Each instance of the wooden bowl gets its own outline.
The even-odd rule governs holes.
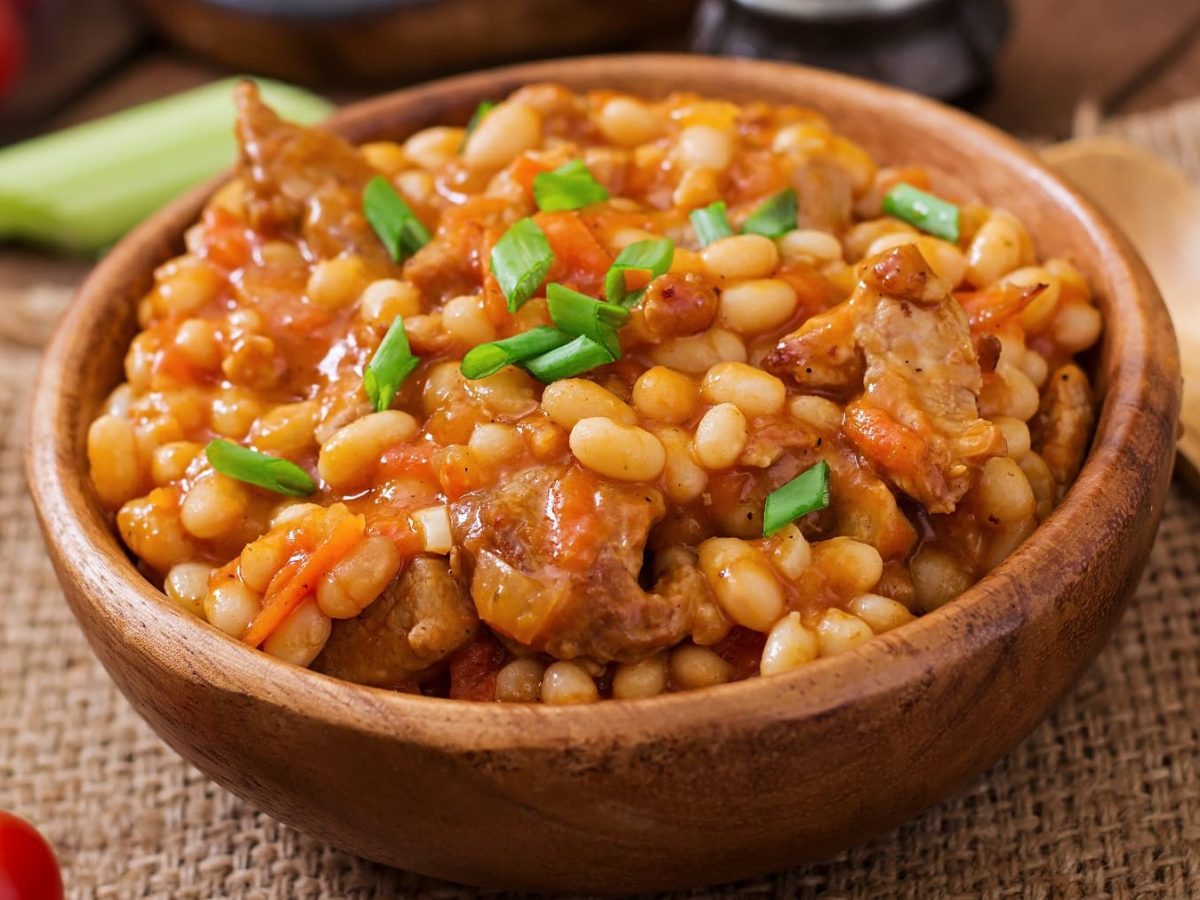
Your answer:
[[[1027,222],[1044,256],[1068,254],[1095,286],[1108,325],[1094,368],[1104,399],[1094,446],[1077,481],[1059,508],[1016,553],[954,603],[843,655],[779,676],[637,701],[570,707],[481,704],[411,696],[348,684],[283,663],[188,617],[142,579],[123,551],[88,488],[85,429],[105,396],[122,377],[122,357],[135,328],[135,305],[157,264],[182,249],[182,232],[197,216],[207,189],[180,200],[137,229],[97,266],[48,349],[34,399],[27,468],[47,544],[71,606],[99,657],[135,708],[174,749],[227,788],[280,819],[359,855],[415,871],[473,884],[595,892],[675,888],[738,878],[820,858],[894,826],[966,785],[1025,737],[1049,712],[1105,644],[1143,570],[1168,490],[1179,409],[1179,360],[1170,320],[1143,266],[1121,235],[1019,144],[958,111],[863,81],[785,65],[681,56],[615,56],[523,65],[425,85],[351,107],[330,126],[354,140],[401,136],[432,123],[462,120],[481,98],[496,98],[529,81],[555,80],[576,88],[609,87],[653,95],[681,88],[733,99],[799,103],[816,107],[883,161],[932,163],[958,176]]]

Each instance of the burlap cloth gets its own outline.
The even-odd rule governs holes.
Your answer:
[[[1113,641],[1058,711],[1016,750],[962,793],[893,833],[820,864],[703,892],[719,896],[932,897],[1200,897],[1200,499],[1178,483],[1169,501],[1145,579]],[[38,535],[21,468],[24,398],[48,324],[70,297],[70,276],[31,289],[0,288],[0,666],[0,809],[10,809],[38,824],[57,849],[71,897],[378,897],[404,894],[455,897],[470,893],[464,888],[392,870],[352,857],[281,824],[220,788],[179,758],[140,721],[95,661],[61,597]],[[1200,106],[1200,101],[1100,127],[1129,136],[1173,160],[1200,183]]]

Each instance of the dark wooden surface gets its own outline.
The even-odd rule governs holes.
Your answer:
[[[1108,115],[1150,108],[1200,94],[1200,0],[1012,0],[1013,30],[998,63],[995,89],[976,111],[987,119],[1023,137],[1057,138],[1069,135],[1075,110],[1081,102],[1096,101]],[[66,124],[209,80],[228,72],[167,47],[153,46],[118,68],[49,120],[48,126]],[[359,99],[351,91],[334,97],[339,100]]]
[[[1013,30],[998,62],[995,89],[975,112],[1023,138],[1054,139],[1069,136],[1080,103],[1097,102],[1105,115],[1113,115],[1160,106],[1200,94],[1200,0],[1012,0]],[[161,44],[153,44],[110,72],[40,124],[43,131],[75,123],[143,101],[182,90],[230,73],[223,69]],[[19,292],[26,286],[47,281],[57,283],[77,279],[87,267],[74,262],[61,262],[34,251],[6,248],[0,251],[0,280],[10,292]],[[340,92],[332,97],[340,103],[360,99],[354,92]]]

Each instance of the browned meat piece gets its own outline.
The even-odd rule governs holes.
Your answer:
[[[1060,498],[1078,473],[1095,423],[1094,400],[1087,375],[1076,364],[1066,364],[1054,372],[1047,383],[1039,411],[1031,424],[1035,448],[1046,462],[1057,485]]]
[[[638,308],[648,332],[656,339],[693,334],[705,330],[715,318],[719,303],[716,292],[703,278],[692,273],[667,273],[651,281]]]
[[[865,394],[845,410],[844,430],[857,450],[873,462],[894,485],[935,512],[951,512],[971,485],[973,468],[986,457],[1004,452],[1003,435],[993,424],[979,417],[977,401],[983,381],[966,314],[950,294],[950,284],[936,276],[914,245],[902,245],[866,262],[856,295],[870,300],[863,303],[854,335],[866,358]]]
[[[470,197],[465,203],[445,208],[438,230],[433,239],[404,263],[404,278],[418,287],[427,301],[436,306],[458,295],[478,293],[488,267],[486,259],[491,247],[519,215],[519,209],[497,196]]]
[[[737,466],[712,475],[704,498],[705,510],[721,535],[751,540],[762,536],[764,503],[768,494],[787,483],[819,461],[823,454],[811,443],[806,447],[788,447],[768,466],[762,468]],[[822,510],[803,517],[797,524],[809,539],[824,536],[833,525],[832,512]]]
[[[860,352],[854,341],[854,331],[858,316],[856,304],[861,302],[852,297],[828,310],[808,319],[795,331],[781,339],[766,357],[763,364],[766,369],[784,378],[788,378],[804,389],[846,396],[860,389],[863,375],[863,364]]]
[[[284,121],[262,102],[254,83],[246,81],[236,88],[237,127],[242,170],[251,194],[249,209],[254,226],[265,231],[283,230],[300,234],[317,258],[333,258],[347,249],[382,267],[391,263],[389,257],[362,214],[362,190],[375,172],[356,149],[336,135]]]
[[[379,686],[391,686],[408,682],[413,675],[441,662],[473,638],[479,624],[465,587],[454,577],[445,558],[420,556],[414,559],[380,596],[357,617],[335,621],[327,645],[311,666],[316,670],[357,683]]]
[[[792,183],[797,192],[799,217],[801,226],[836,233],[842,232],[851,222],[853,210],[853,186],[851,176],[843,167],[829,160],[818,158],[810,158],[801,162],[792,173]]]
[[[848,453],[827,452],[825,456],[831,467],[831,506],[836,522],[836,532],[874,546],[885,560],[897,560],[906,558],[916,540],[916,531],[899,507],[892,491],[875,473],[871,468],[862,466]]]
[[[675,643],[690,631],[696,595],[683,566],[664,573],[653,592],[644,591],[638,583],[649,528],[664,514],[664,500],[655,488],[608,483],[576,467],[544,465],[526,469],[496,487],[467,494],[452,508],[454,538],[466,551],[472,596],[481,619],[494,629],[530,647],[561,658],[588,657],[598,660],[636,660],[652,650]]]

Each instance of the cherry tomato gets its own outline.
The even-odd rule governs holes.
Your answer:
[[[24,820],[8,813],[0,812],[0,900],[62,900],[63,886],[58,865],[51,847],[36,829]]]
[[[0,0],[0,95],[7,94],[16,84],[24,68],[26,60],[26,37],[19,10],[12,4],[11,0]]]

